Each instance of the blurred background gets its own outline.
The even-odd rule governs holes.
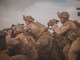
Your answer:
[[[53,19],[58,19],[59,21],[59,18],[57,16],[57,12],[60,12],[65,11],[69,12],[70,16],[71,14],[70,19],[73,20],[78,20],[76,21],[80,22],[80,0],[0,0],[0,29],[8,28],[11,27],[12,24],[23,23],[25,24],[23,20],[23,15],[31,15],[35,20],[36,21],[37,21],[47,26],[47,23],[49,20],[55,18]],[[60,26],[62,24],[59,23],[58,25]]]

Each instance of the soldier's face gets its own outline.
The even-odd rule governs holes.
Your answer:
[[[65,23],[65,19],[61,17],[60,20],[62,24]]]

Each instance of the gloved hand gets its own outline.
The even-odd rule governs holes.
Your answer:
[[[55,22],[57,24],[59,21],[55,19],[51,19],[48,23],[48,26],[50,26],[54,25]]]

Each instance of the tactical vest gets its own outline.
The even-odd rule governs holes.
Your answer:
[[[80,37],[80,28],[76,26],[76,28],[72,30],[67,31],[65,35],[64,33],[65,37],[64,39],[68,41],[68,42],[72,42],[76,40],[77,37]]]

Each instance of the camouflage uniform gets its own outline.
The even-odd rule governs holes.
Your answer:
[[[31,41],[30,42],[29,36],[27,37],[23,32],[22,27],[21,29],[18,25],[18,27],[12,27],[17,29],[15,31],[19,32],[19,34],[17,34],[13,39],[9,33],[6,38],[7,40],[7,44],[10,46],[16,46],[17,48],[15,49],[18,49],[17,52],[18,55],[17,55],[13,57],[12,58],[16,60],[20,59],[21,57],[25,57],[21,60],[36,60],[38,56],[37,53],[36,49],[35,48],[35,47]],[[21,33],[21,31],[22,31],[22,32]]]
[[[58,27],[54,22],[54,26],[53,24],[52,29],[58,34],[62,34],[66,37],[64,39],[68,42],[66,46],[64,47],[63,51],[66,58],[70,60],[76,60],[77,58],[77,53],[75,52],[79,52],[80,48],[79,47],[80,40],[79,42],[79,36],[77,35],[78,36],[74,35],[77,33],[75,31],[79,32],[77,34],[80,32],[79,29],[80,28],[77,28],[75,24],[71,21],[70,20],[66,20],[65,24],[64,22],[63,25],[60,27]],[[69,14],[67,12],[63,12],[58,15],[60,18],[69,18]],[[73,33],[74,32],[76,33]],[[72,36],[71,37],[71,35],[72,35]]]
[[[68,55],[69,58],[67,59],[72,60],[77,60],[77,58],[80,58],[78,56],[80,52],[80,28],[78,27],[76,27],[76,28],[69,38],[71,39],[69,40],[73,40],[72,44],[69,50]]]
[[[36,41],[36,45],[38,52],[39,58],[37,59],[42,60],[48,60],[49,58],[49,54],[51,50],[52,42],[52,36],[50,32],[46,30],[46,27],[40,23],[38,22],[30,22],[27,26],[31,32],[34,37],[34,38]],[[29,22],[29,18],[30,17],[26,18],[27,17],[26,15],[25,20],[26,24],[28,20]],[[31,21],[31,20],[30,19],[30,21]],[[32,21],[33,21],[33,20],[32,19]]]

